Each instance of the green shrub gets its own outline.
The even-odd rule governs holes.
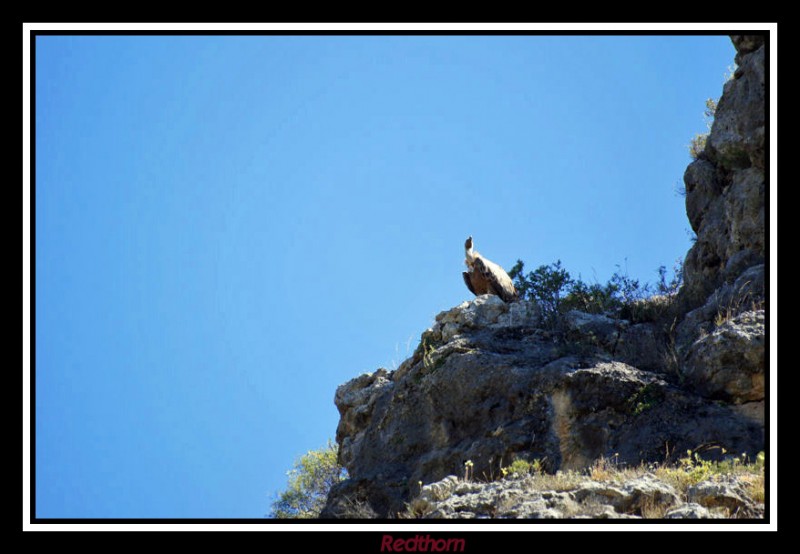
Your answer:
[[[501,467],[501,473],[502,477],[523,477],[529,475],[540,475],[544,473],[543,462],[538,458],[530,462],[522,458],[516,458],[509,466]]]
[[[698,159],[705,150],[706,145],[709,134],[708,132],[706,133],[700,133],[696,134],[690,141],[688,148],[689,148],[689,154],[692,159]]]
[[[329,490],[333,485],[346,478],[346,472],[338,461],[338,445],[329,440],[325,447],[307,452],[294,463],[293,469],[288,472],[289,479],[287,487],[272,504],[272,509],[268,517],[277,518],[298,518],[305,519],[318,517],[326,502]]]
[[[519,259],[509,273],[513,280],[516,289],[520,298],[535,301],[539,306],[546,322],[553,323],[557,315],[562,312],[562,299],[573,289],[574,281],[566,270],[562,268],[560,260],[548,266],[543,265],[526,275],[523,273],[524,263]]]
[[[548,265],[543,265],[525,274],[523,261],[519,259],[509,273],[521,299],[534,302],[539,305],[545,325],[552,328],[556,326],[561,315],[573,309],[592,314],[604,314],[639,321],[654,317],[657,312],[663,311],[664,305],[669,303],[680,287],[683,279],[682,263],[679,259],[673,268],[673,275],[670,279],[665,265],[658,268],[658,280],[654,286],[632,278],[617,265],[617,270],[605,284],[595,283],[589,284],[578,278],[573,278],[567,270],[562,267],[560,260]]]
[[[575,309],[587,313],[600,314],[615,310],[620,307],[619,299],[617,298],[618,288],[616,284],[610,282],[603,285],[597,283],[591,284],[587,284],[579,279],[574,282],[571,290],[564,300],[564,308],[567,310]]]
[[[667,279],[668,273],[665,265],[660,266],[657,270],[659,278],[656,284],[656,294],[664,296],[675,296],[683,283],[683,259],[677,259],[673,265],[673,275],[671,279]]]
[[[704,117],[707,129],[707,132],[695,135],[691,140],[689,146],[689,154],[693,159],[697,159],[704,152],[709,134],[712,126],[716,111],[718,101],[711,98],[706,99],[706,107],[704,111]]]

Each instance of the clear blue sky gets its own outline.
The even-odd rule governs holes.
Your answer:
[[[718,97],[735,52],[727,37],[90,37],[44,36],[36,41],[36,497],[38,517],[263,517],[296,457],[333,437],[339,417],[332,400],[337,385],[361,373],[399,364],[437,313],[472,297],[462,281],[464,239],[473,234],[477,249],[508,269],[520,257],[530,269],[560,259],[571,274],[605,282],[620,263],[632,277],[653,281],[658,265],[670,265],[691,246],[683,201],[675,192],[689,159],[687,145],[692,135],[706,130],[702,115],[706,97]]]

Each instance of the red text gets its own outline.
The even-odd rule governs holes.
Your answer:
[[[395,538],[390,535],[382,535],[381,552],[464,552],[465,546],[465,539],[461,538],[433,538],[429,535],[418,535],[408,538]]]

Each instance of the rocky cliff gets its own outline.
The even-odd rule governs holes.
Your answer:
[[[566,314],[557,333],[543,322],[536,304],[525,302],[506,304],[495,296],[481,296],[436,316],[435,324],[423,333],[415,353],[394,371],[383,369],[356,378],[338,388],[334,397],[341,416],[336,438],[350,478],[332,489],[322,517],[353,517],[357,513],[396,518],[424,486],[463,472],[468,460],[473,477],[489,482],[516,459],[540,462],[544,471],[583,470],[601,457],[634,466],[644,461],[671,462],[689,449],[708,448],[709,458],[733,451],[755,457],[764,447],[764,270],[765,248],[764,223],[764,46],[762,37],[733,36],[739,68],[724,89],[705,151],[688,167],[685,175],[687,215],[698,238],[685,259],[685,286],[670,303],[669,320],[635,321],[576,312]]]
[[[684,305],[691,309],[677,326],[676,347],[683,375],[696,392],[704,396],[734,403],[739,411],[763,422],[765,357],[764,332],[766,230],[765,225],[765,51],[764,36],[733,35],[732,40],[737,50],[735,75],[725,84],[705,150],[688,166],[684,176],[687,216],[698,238],[687,254],[684,265],[685,282],[680,294]]]

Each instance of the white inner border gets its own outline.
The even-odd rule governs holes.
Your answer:
[[[315,531],[380,531],[406,533],[442,531],[451,537],[469,531],[593,531],[646,530],[687,531],[729,530],[777,531],[777,305],[777,23],[759,24],[695,24],[639,23],[635,24],[561,23],[545,24],[523,23],[452,23],[430,24],[381,23],[338,24],[316,23],[219,23],[164,24],[160,23],[24,23],[23,28],[23,323],[23,530],[50,531],[79,530],[220,530],[253,531],[275,530],[304,532]],[[221,523],[205,524],[138,524],[30,524],[30,396],[31,392],[30,323],[31,188],[30,175],[30,31],[196,31],[210,34],[227,31],[373,31],[377,33],[389,31],[440,31],[444,32],[473,31],[568,31],[576,33],[594,31],[649,31],[658,32],[681,31],[725,31],[731,29],[768,30],[770,34],[770,83],[769,181],[770,239],[770,308],[769,312],[770,389],[770,427],[768,464],[770,469],[770,524],[637,524],[504,524],[462,525],[425,523],[413,524],[357,524],[353,523],[285,524],[276,523],[230,524]]]

